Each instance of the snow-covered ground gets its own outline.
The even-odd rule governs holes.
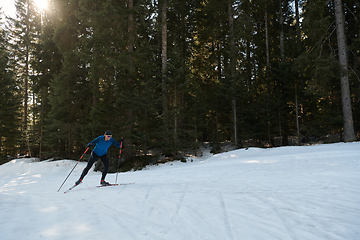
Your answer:
[[[102,188],[94,188],[100,181],[100,172],[89,172],[81,185],[66,194],[62,193],[77,180],[86,163],[79,163],[59,193],[57,190],[76,162],[71,160],[34,162],[30,159],[19,159],[0,166],[0,240],[32,240],[36,239],[83,240],[101,239],[112,240],[198,240],[202,239],[231,240],[276,240],[360,240],[360,142],[299,147],[285,147],[269,149],[249,148],[197,159],[189,163],[174,162],[151,167],[143,171],[119,173],[117,182],[136,184]],[[108,174],[107,181],[115,182],[116,174]]]

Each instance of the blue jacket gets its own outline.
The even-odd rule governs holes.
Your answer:
[[[105,141],[105,139],[104,135],[102,135],[96,138],[91,142],[87,145],[89,147],[95,145],[93,152],[100,157],[105,155],[106,154],[108,149],[112,144],[117,147],[120,148],[122,140],[118,143],[116,140],[111,137],[108,141]]]

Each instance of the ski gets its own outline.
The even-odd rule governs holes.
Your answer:
[[[65,193],[69,192],[70,191],[76,187],[77,186],[81,184],[76,184],[74,185],[64,192]]]
[[[135,184],[133,183],[118,183],[120,184],[115,184],[103,185],[95,186],[99,188],[101,187],[114,186],[122,185],[126,185]]]
[[[99,187],[97,188],[101,187],[105,187],[112,186],[117,186],[120,184],[111,184],[107,185],[100,185],[95,187]]]
[[[105,187],[112,186],[127,185],[135,184],[135,182],[131,183],[123,183],[115,184],[105,185],[101,185],[95,186],[96,188]],[[76,185],[76,184],[74,185],[64,192],[65,193],[67,193],[79,185],[81,184]],[[94,188],[92,187],[87,187],[90,188]]]
[[[130,183],[121,183],[117,185],[131,185],[136,183],[134,182]]]

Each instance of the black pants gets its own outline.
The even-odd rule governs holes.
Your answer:
[[[96,154],[93,152],[92,152],[87,165],[83,171],[81,175],[80,179],[83,179],[90,169],[94,163],[94,162],[100,158],[104,166],[104,169],[102,173],[102,177],[101,180],[105,180],[105,178],[108,172],[109,166],[109,160],[106,154],[102,156],[101,157]]]

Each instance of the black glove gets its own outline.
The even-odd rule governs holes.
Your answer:
[[[92,143],[88,143],[90,144],[87,144],[87,146],[89,149],[92,145]]]

